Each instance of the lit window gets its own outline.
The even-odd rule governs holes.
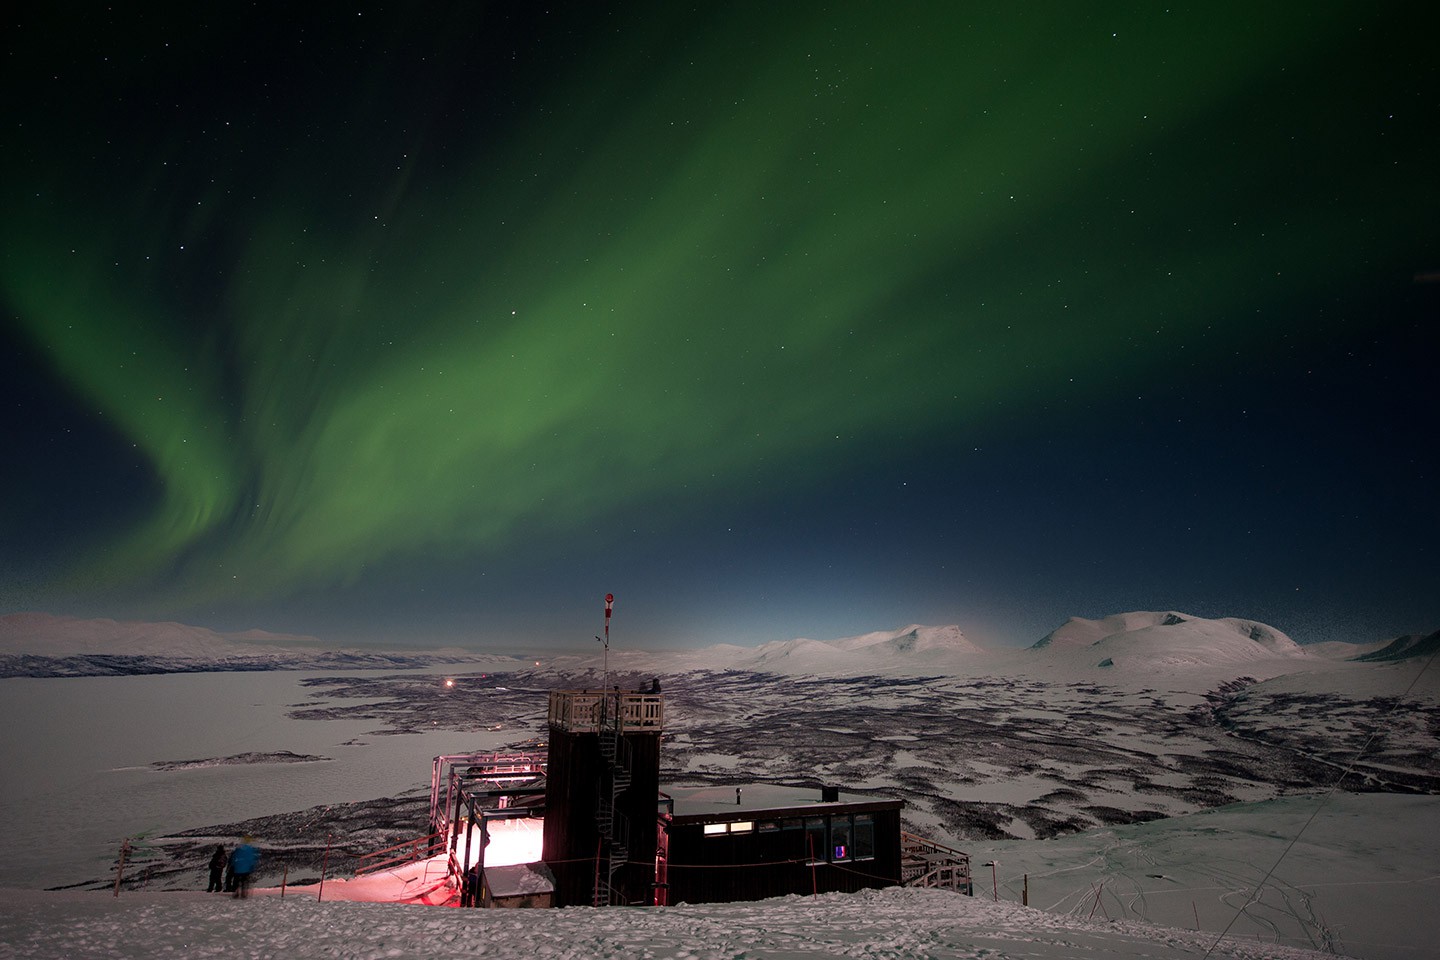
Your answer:
[[[741,822],[734,822],[728,825],[731,833],[748,833],[754,831],[754,823],[750,821],[745,821]]]
[[[727,833],[727,825],[723,823],[718,824],[703,824],[703,830],[705,835],[721,835]]]
[[[842,861],[850,859],[850,849],[851,817],[842,815],[834,817],[831,827],[831,861]]]

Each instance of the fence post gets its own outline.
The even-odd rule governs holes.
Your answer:
[[[806,832],[810,855],[810,866],[812,877],[812,897],[818,896],[818,881],[816,873],[817,868],[814,850],[814,843],[813,838],[807,826]]]
[[[330,850],[332,834],[327,833],[327,844],[324,855],[322,859],[322,873],[319,888],[317,894],[317,903],[323,899],[323,890],[328,864],[328,857]]]
[[[1101,896],[1103,892],[1104,881],[1102,880],[1100,884],[1094,888],[1096,896],[1095,902],[1086,920],[1092,919],[1096,909],[1100,906]],[[1108,920],[1108,910],[1106,916]]]
[[[129,848],[129,841],[127,836],[122,842],[116,872],[116,878],[113,897],[118,898],[118,895],[126,859]]]

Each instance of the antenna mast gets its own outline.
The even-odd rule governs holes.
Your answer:
[[[609,684],[608,669],[609,628],[614,598],[613,593],[607,593],[605,597],[604,618],[604,638],[597,636],[597,641],[601,641],[603,645],[602,670],[602,690],[608,689]]]

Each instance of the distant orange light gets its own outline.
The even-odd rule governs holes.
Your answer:
[[[444,685],[448,688],[453,688],[455,684],[454,678],[445,678]]]

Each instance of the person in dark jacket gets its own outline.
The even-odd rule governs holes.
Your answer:
[[[251,843],[252,837],[246,835],[231,857],[231,865],[234,871],[236,886],[233,896],[237,898],[245,898],[249,896],[249,889],[253,872],[259,856],[258,851]]]
[[[228,862],[228,858],[223,846],[217,843],[209,863],[209,884],[206,892],[223,892],[223,878]]]

